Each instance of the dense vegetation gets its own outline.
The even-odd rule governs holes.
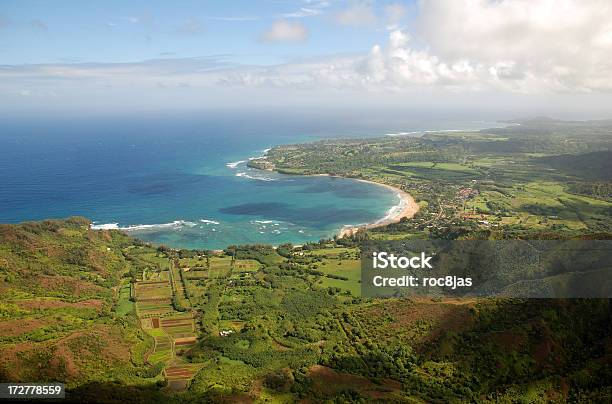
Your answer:
[[[373,300],[360,298],[358,250],[329,241],[285,250],[285,257],[264,246],[244,246],[227,249],[232,254],[203,252],[182,259],[176,250],[151,248],[114,231],[91,231],[86,220],[75,218],[66,220],[1,226],[1,250],[0,289],[2,297],[0,354],[3,358],[0,377],[3,381],[66,381],[74,399],[147,401],[153,399],[178,400],[241,400],[268,399],[286,403],[306,397],[317,400],[357,401],[362,400],[445,402],[451,398],[476,401],[521,400],[526,402],[558,400],[601,401],[611,398],[612,311],[608,300],[463,300],[399,299]],[[174,293],[182,294],[181,306],[196,313],[198,342],[183,350],[161,351],[158,331],[142,328],[146,317],[137,294],[136,305],[130,300],[130,288],[171,278],[169,270],[180,271]],[[193,369],[192,381],[186,391],[174,392],[166,386],[169,370],[180,362],[183,369]],[[172,318],[179,318],[174,310],[159,305]]]
[[[121,288],[126,279],[152,264],[132,257],[122,251],[136,242],[119,232],[98,232],[90,230],[88,221],[81,218],[71,218],[64,221],[55,220],[17,225],[0,225],[0,357],[0,379],[31,381],[63,380],[71,388],[89,383],[116,380],[126,384],[134,384],[150,373],[150,367],[143,359],[144,353],[151,348],[152,342],[142,331],[133,312],[129,291]]]

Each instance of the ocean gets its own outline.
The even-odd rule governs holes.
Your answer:
[[[490,122],[479,121],[461,122],[454,121],[412,124],[361,123],[330,118],[314,120],[309,116],[285,117],[262,114],[221,112],[216,114],[143,114],[138,116],[61,118],[48,116],[34,119],[17,118],[4,120],[0,125],[0,223],[10,223],[78,215],[92,219],[95,228],[118,228],[144,240],[173,247],[211,249],[223,248],[230,244],[267,243],[276,245],[287,242],[298,244],[333,236],[342,226],[373,222],[385,216],[399,201],[394,192],[375,185],[341,178],[292,176],[249,169],[245,164],[249,158],[259,156],[274,145],[310,141],[337,136],[369,136],[430,129],[475,129],[489,126]]]

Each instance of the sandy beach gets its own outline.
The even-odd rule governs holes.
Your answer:
[[[386,216],[372,223],[360,225],[345,226],[339,231],[338,236],[340,238],[351,235],[362,229],[370,229],[380,227],[399,222],[403,217],[411,218],[418,212],[419,206],[411,195],[400,189],[389,185],[361,179],[354,179],[356,180],[387,188],[395,192],[400,202],[390,210]]]

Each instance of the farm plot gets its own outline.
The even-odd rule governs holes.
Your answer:
[[[134,302],[130,299],[132,291],[130,282],[121,286],[119,293],[119,298],[115,310],[118,315],[123,316],[128,314],[134,312],[135,306]]]
[[[239,271],[256,271],[260,268],[260,264],[254,260],[236,260],[233,263],[231,257],[212,257],[202,266],[192,267],[184,273],[188,279],[202,280],[203,279],[212,279],[225,278],[231,274],[233,268]],[[183,265],[183,261],[181,261],[181,265]],[[202,265],[200,261],[198,265]]]
[[[148,318],[166,315],[175,311],[170,303],[150,302],[137,302],[136,306],[139,317],[144,318]]]
[[[173,312],[174,310],[171,303],[172,295],[170,284],[167,280],[156,280],[154,281],[142,281],[135,284],[136,309],[140,318],[148,318],[166,315]]]
[[[189,385],[189,383],[195,374],[201,369],[202,365],[200,364],[177,364],[166,368],[165,373],[166,378],[168,382],[169,387],[174,390],[182,390],[186,389]]]
[[[227,277],[230,273],[232,269],[232,261],[231,257],[212,257],[210,260],[209,274],[209,278],[223,278]]]
[[[191,270],[185,272],[185,276],[190,280],[200,280],[207,279],[209,278],[209,274],[207,270]]]
[[[167,281],[158,281],[154,282],[139,282],[135,284],[135,295],[137,300],[141,300],[153,298],[154,299],[169,298],[170,300],[172,292],[170,288],[170,283]]]
[[[154,364],[160,362],[166,363],[173,359],[174,355],[173,347],[173,343],[169,335],[162,329],[155,328],[153,329],[148,329],[147,332],[155,339],[154,351],[150,354],[148,358],[148,362]]]
[[[194,346],[197,342],[196,323],[192,312],[178,312],[174,306],[172,298],[176,298],[183,307],[189,307],[189,301],[186,297],[184,286],[180,272],[181,270],[173,266],[170,270],[156,273],[158,279],[137,282],[134,286],[137,312],[144,330],[153,337],[155,342],[153,352],[146,358],[150,364],[163,363],[165,366],[164,373],[170,387],[175,390],[185,389],[200,366],[184,363],[183,354]]]
[[[181,266],[187,279],[192,280],[201,280],[225,278],[231,275],[232,272],[257,272],[262,266],[258,261],[250,259],[241,259],[232,261],[232,257],[212,257],[204,264],[198,260],[198,266],[185,266],[189,263],[184,263],[185,260],[181,260]]]
[[[172,334],[189,333],[194,333],[195,329],[194,319],[190,316],[188,317],[180,317],[162,318],[160,322],[160,326],[164,328],[167,332]]]
[[[248,259],[250,260],[236,260],[234,264],[234,270],[238,272],[254,272],[258,271],[261,267],[262,266],[258,261]]]
[[[167,270],[162,270],[164,271],[146,271],[145,273],[146,277],[145,282],[147,282],[152,283],[157,281],[158,282],[169,281],[169,275]]]
[[[176,354],[180,355],[192,347],[197,342],[197,338],[195,322],[191,314],[187,315],[181,315],[160,319],[160,325],[168,335],[172,338],[174,345]]]

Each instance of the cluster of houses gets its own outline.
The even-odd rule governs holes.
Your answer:
[[[479,195],[479,191],[470,187],[465,187],[467,188],[460,188],[457,192],[457,196],[462,199],[468,199],[475,196]]]

